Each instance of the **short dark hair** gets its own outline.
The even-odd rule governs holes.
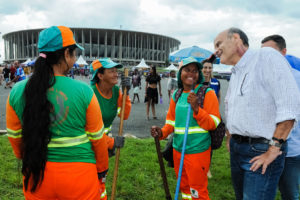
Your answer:
[[[98,69],[97,74],[95,77],[95,82],[98,83],[100,82],[100,80],[98,76],[97,77],[98,73],[103,74],[104,74],[105,68],[102,67]]]
[[[278,35],[274,34],[276,35],[271,35],[264,38],[261,42],[261,44],[262,44],[269,41],[274,41],[279,49],[282,50],[286,48],[286,44],[285,39],[280,35]]]
[[[234,33],[240,34],[239,35],[243,43],[246,47],[249,47],[248,38],[246,34],[240,29],[233,27],[229,29],[228,32],[228,37],[229,37],[231,38]]]

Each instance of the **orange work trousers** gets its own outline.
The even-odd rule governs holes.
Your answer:
[[[190,154],[185,154],[184,158],[184,162],[182,170],[181,181],[180,186],[180,190],[182,193],[182,200],[209,200],[208,192],[207,187],[208,183],[207,174],[210,164],[210,156],[211,148],[205,151],[200,153]],[[178,175],[180,163],[181,153],[173,149],[174,169],[178,179]]]
[[[30,179],[27,191],[23,188],[24,195],[26,200],[58,200],[62,199],[67,200],[99,200],[101,195],[100,192],[99,180],[98,179],[96,165],[92,163],[73,162],[69,163],[51,162],[48,161],[46,164],[43,181],[36,191],[32,193],[30,191],[31,180]]]

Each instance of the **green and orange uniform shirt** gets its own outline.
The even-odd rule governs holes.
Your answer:
[[[182,199],[190,200],[193,199],[209,199],[207,188],[207,176],[206,174],[209,168],[210,160],[210,149],[211,139],[209,131],[216,129],[216,128],[220,122],[220,117],[218,101],[214,91],[212,89],[208,89],[205,95],[203,108],[199,107],[198,113],[191,112],[185,152],[184,163],[182,171],[181,182],[180,189],[182,193]],[[174,168],[176,175],[178,174],[181,155],[185,131],[189,103],[186,101],[190,91],[183,91],[176,104],[175,102],[176,90],[171,99],[166,119],[166,123],[162,129],[163,136],[159,139],[165,139],[169,134],[174,132],[173,145]],[[202,85],[202,84],[196,85],[195,94]]]
[[[208,89],[206,93],[204,101],[203,108],[199,107],[199,110],[197,115],[193,112],[191,112],[190,117],[189,130],[188,134],[188,139],[186,145],[185,153],[188,154],[198,153],[206,151],[210,147],[211,141],[209,131],[216,129],[216,128],[220,122],[220,116],[218,104],[214,90]],[[185,130],[187,113],[189,104],[187,102],[187,98],[190,91],[183,91],[179,98],[177,103],[175,103],[175,97],[177,90],[176,90],[173,95],[171,99],[169,108],[166,119],[166,123],[162,130],[163,135],[161,139],[166,138],[169,134],[174,132],[173,146],[177,151],[181,152]],[[198,90],[203,84],[199,84],[195,90],[196,94]]]
[[[112,149],[114,145],[114,139],[108,136],[107,135],[112,132],[111,131],[113,121],[117,115],[120,117],[121,112],[123,93],[122,95],[121,91],[118,86],[115,85],[112,89],[112,96],[108,97],[101,93],[100,88],[99,90],[98,84],[95,84],[91,86],[98,100],[101,109],[103,122],[104,124],[104,137],[106,138],[108,149]],[[127,120],[129,117],[131,109],[131,102],[129,97],[127,94],[126,99],[124,114],[124,120]]]
[[[97,173],[105,173],[108,169],[108,163],[107,146],[104,136],[104,127],[100,108],[93,90],[86,84],[82,82],[74,80],[64,76],[55,76],[56,81],[53,87],[47,91],[48,99],[52,104],[54,109],[50,116],[52,122],[50,126],[51,135],[51,139],[48,145],[48,151],[47,160],[51,162],[63,163],[91,163],[96,164]],[[8,137],[17,158],[22,159],[21,154],[22,132],[22,116],[25,104],[23,95],[27,80],[25,80],[15,85],[8,98],[6,107],[7,119],[6,117]]]

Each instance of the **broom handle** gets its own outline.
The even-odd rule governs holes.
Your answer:
[[[186,125],[185,130],[184,138],[182,150],[180,162],[180,166],[179,169],[177,182],[175,196],[175,200],[178,200],[178,196],[179,192],[181,179],[182,171],[184,160],[185,151],[187,138],[189,126],[190,118],[191,109],[191,105],[189,104],[187,115]],[[193,90],[190,91],[193,92]]]
[[[116,192],[116,188],[118,172],[119,163],[120,153],[120,148],[117,148],[115,159],[115,163],[113,179],[112,186],[111,198],[109,199],[114,200],[115,198]],[[123,132],[123,125],[125,109],[125,106],[127,94],[127,88],[125,87],[124,89],[122,101],[121,115],[120,122],[119,131],[118,135],[121,136],[122,136]],[[126,67],[124,70],[125,78],[128,77],[128,70]]]
[[[166,200],[172,200],[171,195],[169,189],[166,173],[165,168],[163,161],[162,156],[160,149],[160,145],[159,138],[157,137],[154,138],[156,146],[156,147],[158,158],[159,163],[160,167],[160,170],[163,181],[164,188],[166,196]]]

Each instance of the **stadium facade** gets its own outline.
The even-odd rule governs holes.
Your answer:
[[[83,28],[71,28],[74,34],[75,40],[86,49],[83,52],[77,51],[78,56],[83,55],[84,59],[89,63],[93,61],[94,59],[102,57],[109,57],[115,61],[120,62],[125,65],[135,65],[140,62],[143,57],[147,64],[158,65],[165,65],[171,52],[178,50],[180,44],[179,40],[166,36],[157,34],[125,30],[109,29]],[[3,62],[11,62],[15,60],[24,61],[29,58],[33,59],[38,56],[37,44],[39,32],[44,29],[31,29],[29,30],[24,30],[12,32],[3,35],[5,57]]]

